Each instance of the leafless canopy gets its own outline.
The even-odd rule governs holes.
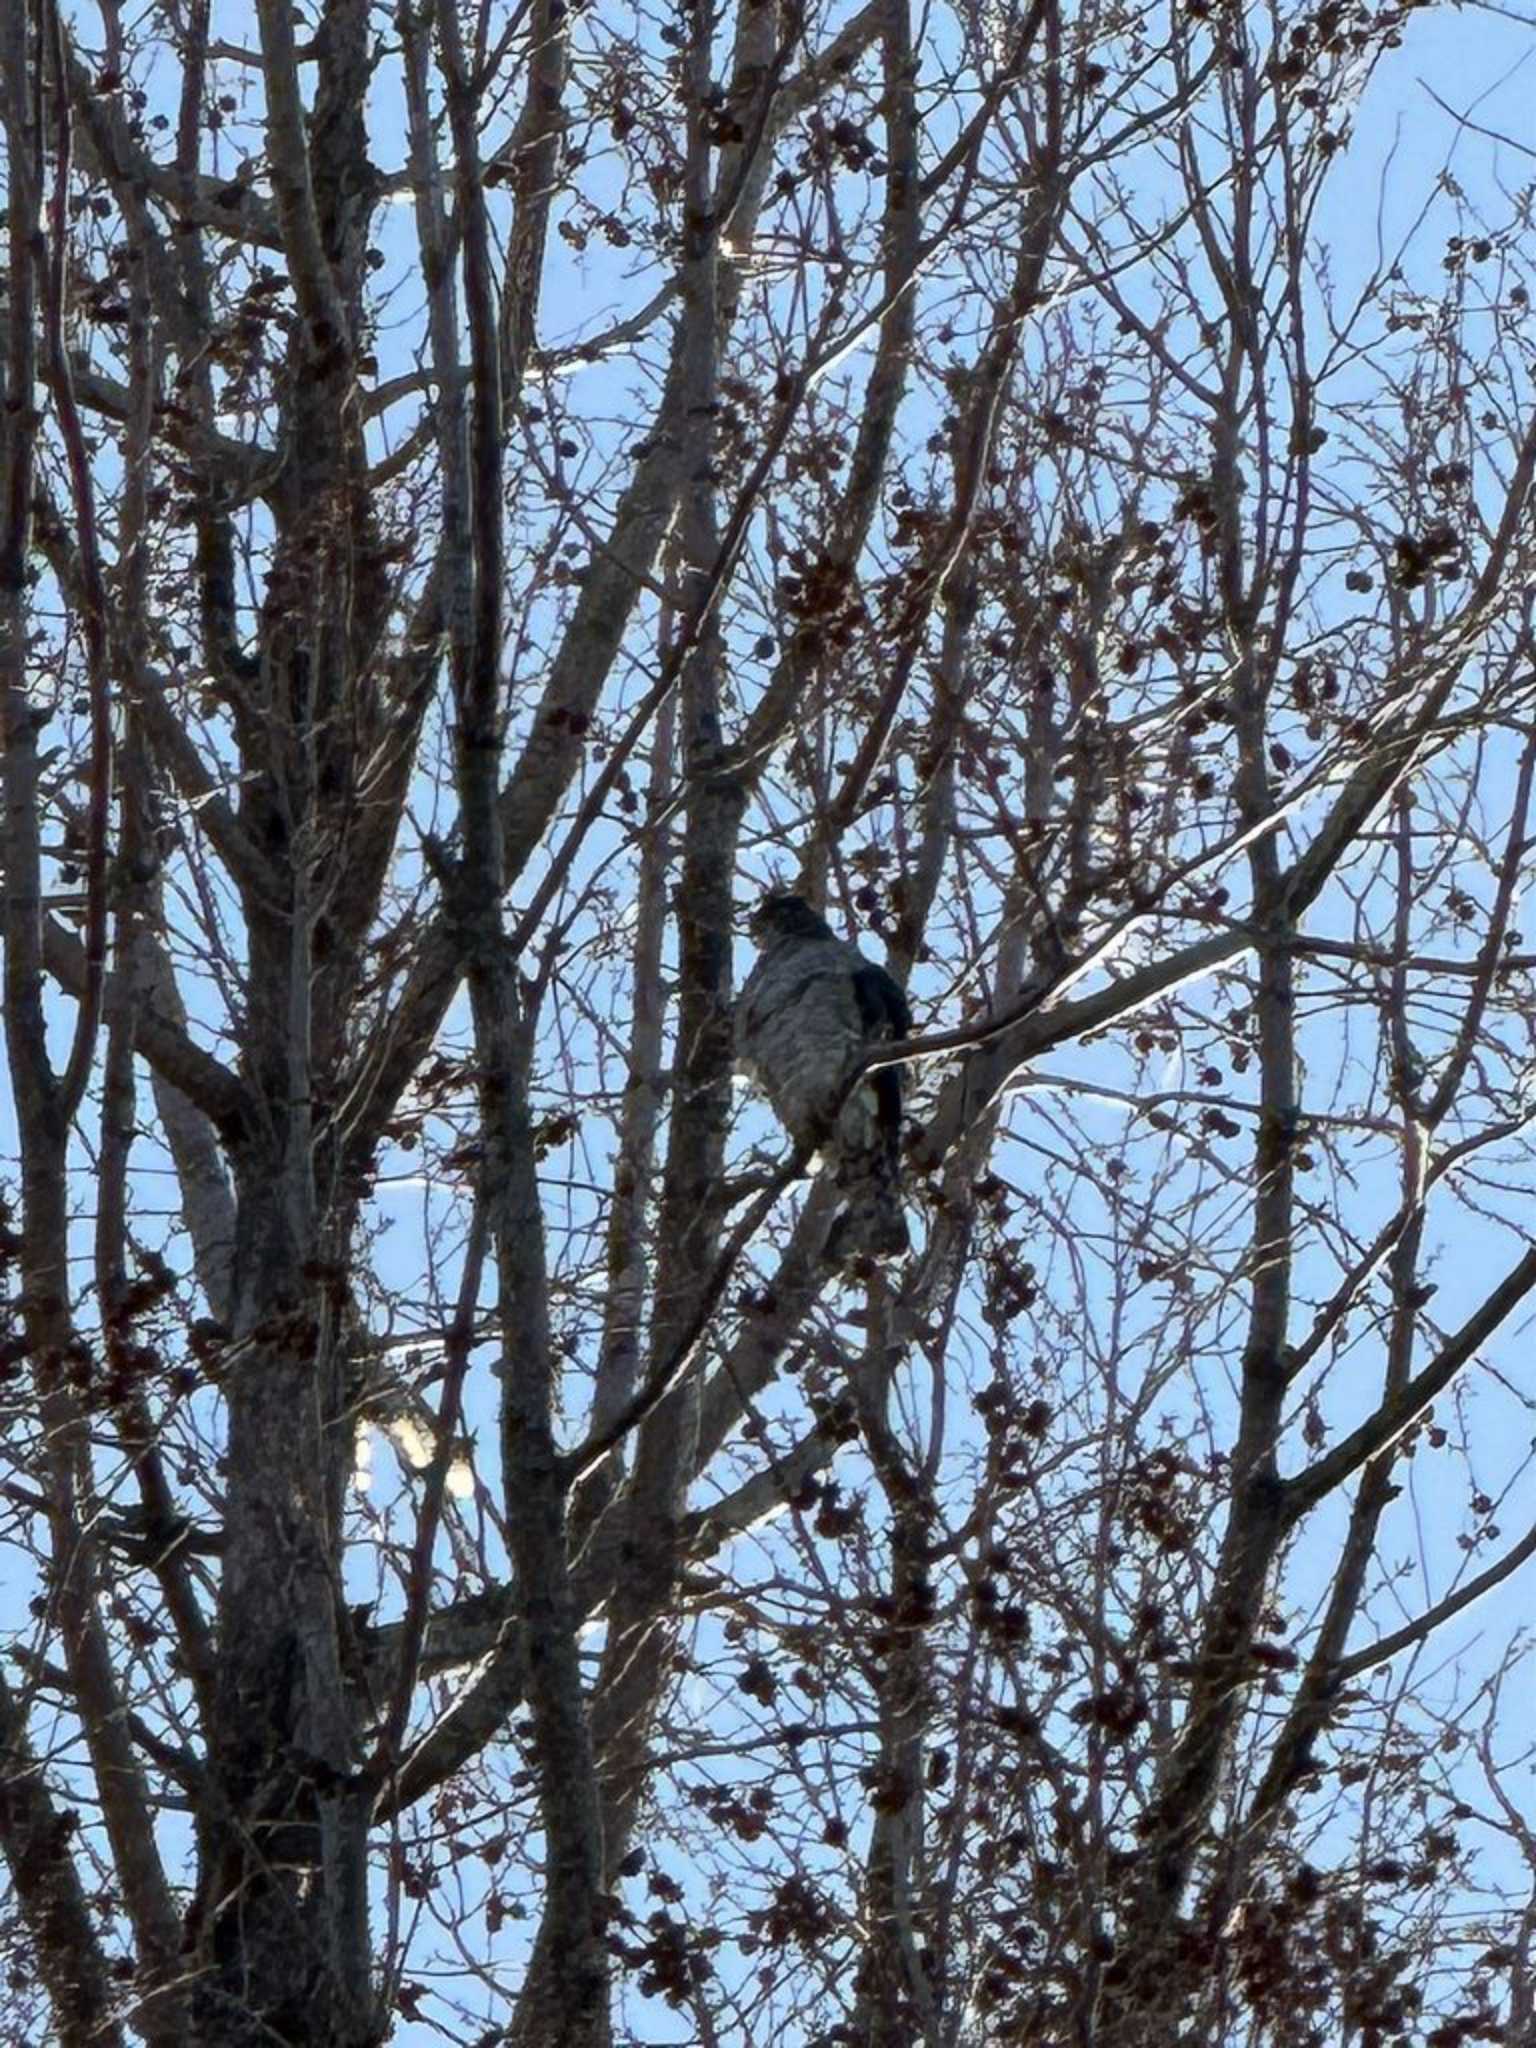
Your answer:
[[[2,0],[5,202],[0,580],[6,1113],[0,1119],[1,2033],[76,2047],[430,2042],[755,2048],[1536,2043],[1527,1668],[1508,1597],[1536,1543],[1531,1465],[1533,951],[1517,927],[1531,867],[1536,468],[1529,151],[1485,109],[1457,125],[1445,53],[1521,49],[1509,14],[1266,0],[730,0]],[[907,988],[909,1257],[847,1271],[828,1251],[834,1197],[731,1071],[747,908],[766,887],[799,888]]]

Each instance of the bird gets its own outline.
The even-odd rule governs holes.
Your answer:
[[[775,890],[762,898],[749,923],[759,954],[736,1007],[738,1061],[762,1087],[795,1145],[822,1153],[843,1203],[828,1238],[828,1249],[837,1263],[900,1255],[909,1247],[900,1189],[901,1069],[893,1065],[873,1070],[848,1087],[859,1062],[872,1047],[909,1036],[912,1018],[905,994],[890,973],[841,939],[802,895]]]

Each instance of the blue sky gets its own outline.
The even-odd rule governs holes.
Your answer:
[[[1378,235],[1389,250],[1410,227],[1447,159],[1471,213],[1503,220],[1536,164],[1529,153],[1532,63],[1530,26],[1511,15],[1473,8],[1435,8],[1412,14],[1400,49],[1387,55],[1359,114],[1344,166],[1331,183],[1318,223],[1319,239],[1331,247],[1339,292],[1377,261]],[[597,239],[580,256],[553,234],[542,338],[549,346],[590,334],[645,302],[657,280]],[[631,366],[622,362],[583,368],[549,390],[550,407],[564,400],[594,426],[582,430],[580,463],[601,470],[627,429],[636,389]],[[381,375],[408,368],[420,333],[419,292],[413,289],[414,229],[408,203],[396,203],[381,217],[376,238],[388,257],[387,279],[399,278],[398,324],[380,332]],[[379,1210],[394,1226],[381,1247],[380,1273],[416,1292],[423,1274],[425,1192],[409,1184],[410,1158],[394,1162],[403,1178],[381,1194]],[[1506,1260],[1506,1250],[1463,1220],[1460,1237],[1441,1245],[1437,1315],[1451,1327]],[[1499,1644],[1523,1624],[1530,1601],[1529,1578],[1512,1582],[1452,1629],[1447,1643]],[[1454,1540],[1464,1511],[1461,1494],[1441,1493],[1417,1462],[1408,1472],[1411,1505],[1426,1556]],[[1012,1124],[1020,1139],[1005,1150],[1024,1183],[1043,1172],[1040,1148],[1052,1134],[1037,1106],[1056,1099],[1047,1085],[1026,1090]],[[1079,1081],[1136,1085],[1117,1050],[1063,1056],[1051,1066]],[[390,170],[405,159],[404,140],[387,81],[380,85],[373,147],[376,161]],[[1124,1120],[1112,1104],[1087,1107],[1074,1129],[1091,1146],[1121,1144]],[[1512,1435],[1486,1447],[1489,1494],[1525,1465],[1526,1446]],[[487,1444],[494,1442],[492,1382],[478,1374],[469,1418]],[[234,42],[254,41],[253,10],[235,4],[219,10],[218,30]],[[1445,1590],[1440,1559],[1403,1591],[1408,1611]],[[1503,143],[1457,129],[1432,95],[1513,140]],[[1516,1367],[1530,1347],[1523,1319],[1503,1334],[1499,1357]],[[141,1182],[146,1210],[166,1198],[153,1155],[146,1147]],[[657,2042],[688,2037],[649,2007],[640,2038]],[[1227,1417],[1220,1386],[1210,1387],[1206,1424],[1220,1440]],[[15,1153],[8,1106],[0,1091],[0,1151]],[[441,2037],[406,2021],[395,2037],[411,2046]],[[743,1138],[771,1138],[771,1127],[759,1116],[745,1126]],[[1192,1425],[1176,1388],[1169,1407],[1181,1429]],[[1174,1056],[1160,1085],[1185,1085]],[[436,797],[422,789],[421,822],[428,823]],[[1523,1524],[1514,1506],[1502,1519],[1510,1536]],[[1308,1540],[1320,1545],[1332,1517],[1324,1515]],[[451,1251],[439,1281],[451,1292],[454,1276]],[[624,698],[639,694],[644,677],[625,679]],[[487,1538],[492,1559],[499,1555],[493,1532]]]

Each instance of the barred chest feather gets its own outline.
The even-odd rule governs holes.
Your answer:
[[[855,949],[831,939],[785,938],[767,948],[744,987],[740,1008],[739,1043],[742,1058],[763,1085],[793,1136],[804,1142],[818,1117],[828,1113],[844,1080],[864,1049],[865,1033],[854,986],[854,971],[863,964]]]

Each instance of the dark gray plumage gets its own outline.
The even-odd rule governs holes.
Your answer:
[[[844,1202],[831,1240],[837,1257],[890,1256],[907,1250],[908,1235],[900,1197],[901,1071],[889,1066],[865,1076],[838,1107],[839,1095],[868,1046],[909,1036],[912,1021],[905,996],[891,975],[836,935],[801,896],[776,892],[766,897],[751,920],[760,955],[737,1005],[737,1043],[743,1066],[761,1083],[795,1144],[822,1148]]]

